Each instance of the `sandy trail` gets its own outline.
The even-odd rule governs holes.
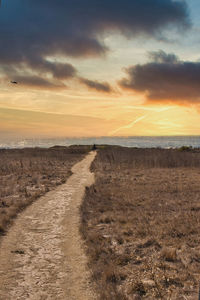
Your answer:
[[[66,183],[60,186],[55,190],[48,193],[39,199],[19,215],[8,233],[3,239],[0,248],[0,300],[28,299],[35,300],[57,299],[82,300],[92,300],[96,298],[90,285],[89,278],[89,272],[87,268],[87,261],[84,251],[84,245],[79,233],[79,227],[80,223],[79,210],[85,188],[93,183],[94,177],[89,169],[96,153],[92,152],[72,168],[73,174]]]

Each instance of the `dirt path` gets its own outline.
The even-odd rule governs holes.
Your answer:
[[[0,248],[0,300],[14,300],[16,299],[25,300],[29,299],[34,300],[58,299],[81,300],[92,300],[96,299],[89,282],[89,272],[87,269],[87,260],[84,253],[84,247],[79,232],[79,207],[84,194],[85,186],[91,185],[94,180],[93,174],[88,170],[96,154],[97,153],[93,152],[72,168],[73,174],[64,185],[60,186],[55,190],[48,193],[30,206],[18,217],[8,233],[3,239]]]

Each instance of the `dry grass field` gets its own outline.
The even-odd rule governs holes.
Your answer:
[[[96,183],[87,190],[81,209],[82,221],[81,230],[86,242],[90,268],[92,269],[92,278],[96,285],[101,300],[144,299],[170,299],[174,300],[183,299],[198,299],[198,292],[200,277],[200,151],[184,148],[177,150],[145,149],[132,149],[117,147],[105,147],[105,149],[100,149],[91,169],[95,172]]]
[[[42,149],[38,148],[32,149],[24,149],[20,150],[16,149],[11,150],[1,149],[0,152],[0,234],[4,234],[7,227],[18,213],[37,198],[58,185],[64,183],[71,174],[71,167],[77,162],[82,159],[84,155],[89,151],[88,147],[77,147],[53,147],[49,149]]]

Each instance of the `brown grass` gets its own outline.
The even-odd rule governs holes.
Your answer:
[[[81,231],[86,241],[89,258],[89,264],[92,270],[94,281],[101,299],[189,299],[198,299],[198,288],[200,277],[200,156],[200,150],[183,149],[178,150],[144,149],[132,149],[116,147],[108,147],[99,151],[91,169],[95,172],[96,182],[91,188],[87,189],[83,204],[81,208],[82,222]]]
[[[89,149],[88,147],[53,147],[49,149],[34,148],[36,149],[24,149],[20,150],[16,149],[11,150],[1,149],[0,152],[0,234],[4,234],[7,227],[17,214],[28,205],[40,196],[59,185],[65,182],[67,178],[71,175],[71,167],[82,158]]]

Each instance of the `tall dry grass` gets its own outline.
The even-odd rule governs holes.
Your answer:
[[[170,149],[148,148],[144,149],[134,148],[129,148],[114,146],[108,146],[99,151],[98,158],[98,167],[101,167],[100,161],[102,161],[102,167],[109,168],[109,166],[114,164],[115,168],[120,168],[120,166],[135,168],[164,168],[193,167],[200,167],[200,150],[183,147],[179,149]],[[95,163],[93,165],[95,168]]]
[[[11,150],[1,149],[0,152],[0,233],[4,234],[7,227],[15,216],[23,209],[37,198],[58,185],[64,183],[71,174],[71,167],[83,157],[88,152],[89,148],[85,147],[53,147],[49,149],[42,149],[38,148],[32,149],[15,149]]]
[[[117,147],[108,147],[99,151],[91,169],[95,172],[96,183],[87,190],[81,210],[82,221],[81,231],[86,242],[89,259],[89,264],[93,273],[93,280],[96,284],[100,299],[171,299],[175,300],[182,299],[198,299],[198,289],[200,277],[200,187],[200,151],[187,149],[176,150],[148,149],[132,149]]]

